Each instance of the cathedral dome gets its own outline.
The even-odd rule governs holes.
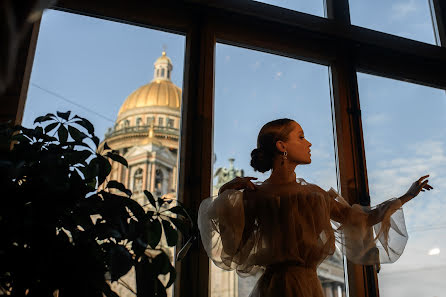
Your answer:
[[[178,110],[180,109],[182,92],[180,88],[174,85],[171,80],[171,74],[173,67],[172,63],[169,57],[166,54],[163,50],[162,56],[157,59],[154,64],[154,78],[150,83],[140,87],[130,94],[124,102],[119,111],[118,117],[127,111],[143,107],[149,107],[153,106],[166,107]]]
[[[169,80],[155,80],[148,84],[142,86],[130,94],[124,102],[119,111],[118,116],[124,112],[128,110],[137,108],[141,107],[156,106],[160,106],[169,107],[175,109],[180,109],[182,91]]]

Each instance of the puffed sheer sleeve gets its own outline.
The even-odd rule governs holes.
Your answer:
[[[350,206],[332,187],[328,192],[330,211],[330,217],[335,228],[336,241],[338,245],[349,260],[358,264],[369,265],[381,263],[394,263],[401,255],[407,242],[408,238],[402,207],[401,200],[394,198],[373,207],[368,207],[357,204]]]
[[[228,270],[237,269],[239,264],[243,262],[240,252],[240,247],[245,225],[245,216],[243,196],[243,191],[233,190],[227,190],[217,196],[206,198],[200,205],[198,216],[198,226],[200,230],[201,239],[204,247],[209,257],[218,267]]]

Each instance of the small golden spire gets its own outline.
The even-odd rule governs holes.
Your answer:
[[[154,130],[153,125],[151,122],[149,129],[148,138],[150,139],[154,137]]]

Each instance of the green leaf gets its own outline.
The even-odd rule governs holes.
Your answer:
[[[99,145],[99,138],[96,136],[92,136],[92,138],[91,138],[94,143],[96,146],[97,148]]]
[[[172,217],[169,217],[169,219],[175,226],[183,235],[187,234],[188,230],[188,226],[183,219],[176,218]]]
[[[76,150],[71,153],[73,157],[74,163],[77,164],[85,162],[85,160],[89,158],[92,154],[90,151],[86,150]]]
[[[121,156],[118,154],[114,154],[110,152],[109,151],[106,155],[106,156],[114,161],[115,161],[127,167],[128,169],[128,164],[125,158]]]
[[[109,161],[98,153],[96,158],[98,165],[98,176],[97,174],[98,180],[98,184],[100,185],[105,181],[106,177],[110,174],[111,170],[111,165]],[[93,158],[92,162],[94,160]]]
[[[55,117],[55,115],[51,113],[49,113],[44,116],[40,116],[38,117],[34,120],[34,124],[39,123],[40,123],[51,120]]]
[[[61,112],[57,111],[57,115],[61,118],[67,121],[69,120],[69,117],[71,113],[71,111],[63,112]]]
[[[112,238],[118,239],[119,240],[123,238],[122,234],[117,230],[109,225],[104,223],[100,223],[102,224],[96,224],[95,227],[95,233],[98,239],[101,240]]]
[[[170,267],[171,265],[170,260],[167,254],[163,251],[154,258],[152,263],[155,268],[156,266],[158,274],[162,274],[165,275],[170,272]]]
[[[160,241],[162,233],[162,229],[161,224],[158,219],[156,219],[151,222],[149,220],[146,224],[146,229],[148,241],[148,243],[152,248],[156,248],[158,244]]]
[[[61,143],[65,143],[67,141],[68,137],[68,132],[64,125],[60,125],[60,126],[57,131],[58,131],[58,136],[60,144]]]
[[[114,180],[108,181],[107,188],[112,188],[117,189],[122,192],[130,196],[132,195],[132,192],[126,188],[123,184],[118,182]]]
[[[128,273],[128,271],[132,268],[133,264],[132,258],[128,250],[123,246],[115,244],[104,244],[103,246],[107,253],[108,263],[110,271],[112,281],[116,281],[123,276]]]
[[[188,214],[184,208],[185,207],[179,206],[175,206],[167,210],[169,211],[176,214],[189,218],[190,218]]]
[[[126,205],[130,210],[136,218],[138,221],[142,221],[144,217],[145,213],[143,208],[139,203],[134,200],[130,198],[124,200]]]
[[[94,127],[91,123],[91,122],[84,118],[80,117],[76,115],[73,117],[76,119],[75,122],[85,128],[88,132],[88,133],[93,134],[94,132]]]
[[[176,246],[178,239],[178,234],[176,230],[175,230],[170,222],[166,220],[162,220],[162,223],[168,247],[169,246]]]
[[[30,141],[30,139],[26,136],[23,134],[15,134],[17,135],[13,135],[11,138],[12,141],[19,141],[21,143],[29,143]]]
[[[156,297],[167,297],[167,294],[166,289],[162,283],[159,279],[156,279],[155,284],[155,291]]]
[[[147,198],[152,205],[152,206],[156,208],[156,202],[153,196],[149,191],[145,190],[144,189],[144,193]]]
[[[75,141],[82,142],[83,139],[87,137],[84,133],[80,131],[76,128],[72,126],[69,125],[68,128],[68,132],[69,130],[70,135]]]
[[[168,288],[175,282],[176,278],[176,273],[175,266],[174,268],[171,264],[170,266],[169,273],[169,280],[167,284],[166,283],[166,288]]]
[[[52,123],[46,126],[44,130],[46,134],[47,133],[51,131],[60,124],[57,122],[53,122],[55,123]]]
[[[68,141],[64,144],[69,145],[81,147],[84,147],[89,148],[91,147],[87,144],[82,142],[76,141]]]
[[[157,199],[158,205],[161,209],[162,205],[167,201],[162,198],[159,198]]]
[[[43,135],[43,128],[39,126],[35,128],[35,134],[40,137]]]

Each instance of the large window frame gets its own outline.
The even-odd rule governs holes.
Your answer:
[[[215,49],[217,42],[224,43],[303,60],[329,66],[330,72],[332,114],[338,185],[342,195],[352,203],[370,204],[356,71],[434,87],[446,90],[446,3],[441,0],[430,0],[435,33],[439,47],[351,25],[348,0],[325,0],[326,18],[324,18],[248,0],[169,0],[159,1],[61,0],[52,8],[64,11],[185,35],[186,41],[181,130],[180,163],[178,177],[179,191],[178,195],[189,209],[197,211],[201,199],[211,196]],[[13,85],[0,98],[2,104],[1,121],[10,120],[16,124],[21,122],[40,23],[36,23],[18,52],[19,57]],[[175,288],[175,296],[208,297],[209,260],[200,242],[196,242],[185,259],[177,265],[179,276]],[[349,296],[362,297],[379,297],[376,267],[357,265],[347,261]]]

